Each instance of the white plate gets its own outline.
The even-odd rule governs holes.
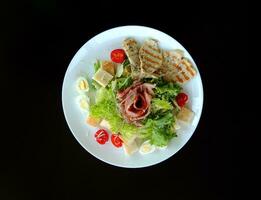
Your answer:
[[[196,65],[192,58],[183,46],[170,36],[160,31],[151,28],[140,26],[124,26],[108,30],[97,35],[84,44],[75,55],[70,63],[65,75],[62,90],[62,101],[65,117],[72,133],[80,144],[90,153],[97,158],[107,163],[117,166],[131,168],[145,167],[159,163],[167,159],[179,151],[187,142],[194,132],[199,121],[201,115],[203,103],[203,90],[201,78]],[[195,117],[192,124],[190,126],[184,127],[178,133],[178,137],[172,139],[167,149],[163,150],[156,150],[154,153],[144,156],[138,153],[131,156],[126,156],[122,148],[115,148],[109,141],[104,145],[99,145],[94,138],[94,134],[97,129],[87,125],[85,121],[87,115],[80,111],[75,101],[75,99],[78,95],[75,89],[75,82],[79,76],[86,75],[90,80],[94,72],[93,65],[96,59],[110,59],[110,51],[116,48],[121,48],[121,42],[127,37],[133,37],[140,42],[147,38],[152,38],[157,39],[160,43],[160,47],[164,49],[176,49],[176,48],[184,50],[185,56],[191,59],[198,73],[196,77],[188,83],[183,86],[184,90],[188,93],[190,100],[188,105],[195,113]]]

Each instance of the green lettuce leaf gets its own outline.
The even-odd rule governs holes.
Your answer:
[[[165,112],[169,110],[173,109],[173,107],[168,101],[159,99],[160,98],[153,98],[152,101],[151,105],[152,113],[155,113],[161,111],[161,112]]]
[[[160,78],[144,78],[143,77],[142,82],[148,83],[155,84],[158,86],[160,86],[166,84],[167,82],[166,83],[162,77],[158,77]]]
[[[124,121],[118,109],[117,102],[114,91],[112,86],[107,88],[101,88],[97,91],[96,96],[96,102],[90,105],[90,117],[98,119],[103,119],[107,120],[111,127],[111,131],[115,133],[121,133],[124,138],[127,139],[131,138],[134,134],[141,138],[146,139],[150,139],[151,143],[157,146],[166,146],[172,138],[176,136],[174,128],[175,119],[173,113],[172,105],[168,101],[157,98],[152,101],[152,110],[156,111],[156,113],[147,117],[143,122],[143,127],[137,127]]]
[[[123,67],[127,67],[126,66],[130,65],[129,59],[125,59],[123,63],[122,62]]]
[[[111,127],[111,131],[115,133],[121,133],[126,139],[130,138],[133,134],[137,134],[138,133],[138,129],[135,125],[126,123],[121,116],[119,111],[118,111],[116,99],[115,95],[111,88],[104,88],[102,87],[97,91],[96,96],[96,100],[95,104],[90,105],[90,117],[92,117],[98,119],[104,119],[108,121]]]
[[[145,126],[148,132],[151,132],[150,137],[150,142],[155,145],[158,146],[166,146],[172,138],[176,136],[176,134],[174,130],[174,118],[172,113],[170,111],[163,116],[157,119],[150,119],[146,122]]]
[[[167,83],[163,85],[161,85],[156,87],[155,90],[156,97],[169,101],[173,100],[180,92],[182,88],[178,84],[174,83]]]
[[[174,130],[174,117],[172,113],[173,112],[167,112],[166,114],[157,118],[157,117],[154,119],[148,119],[144,127],[144,129],[143,131],[147,132],[148,135],[151,143],[156,146],[166,146],[172,138],[176,136],[176,134]]]
[[[101,65],[100,61],[98,59],[94,64],[94,69],[95,73],[100,69]]]
[[[98,90],[99,89],[102,87],[99,83],[92,79],[91,81],[91,85],[92,89]],[[94,65],[94,69],[95,73],[99,70],[101,66],[101,62],[98,60],[94,63],[93,67]]]
[[[113,81],[112,80],[111,86],[114,91],[122,90],[128,87],[133,83],[133,80],[130,76],[128,77],[125,78],[125,77],[118,78]]]

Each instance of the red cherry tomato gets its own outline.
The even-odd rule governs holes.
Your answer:
[[[183,93],[179,93],[176,97],[176,101],[179,106],[182,107],[187,103],[188,99],[188,98],[187,94]]]
[[[116,63],[121,63],[125,60],[126,56],[126,55],[123,49],[116,49],[112,51],[111,54],[111,60]]]
[[[95,134],[96,141],[100,144],[105,144],[109,139],[109,135],[106,130],[102,129],[98,130]]]
[[[120,138],[118,134],[112,134],[111,136],[111,140],[113,145],[118,148],[121,147],[123,142]]]

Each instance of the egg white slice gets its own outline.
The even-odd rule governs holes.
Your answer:
[[[155,147],[154,145],[150,144],[150,140],[146,140],[148,141],[143,142],[141,146],[140,147],[139,152],[143,155],[148,154],[154,152],[156,148]]]
[[[89,98],[85,95],[80,95],[76,97],[76,102],[80,109],[84,111],[88,111],[89,109]]]
[[[81,94],[89,91],[89,86],[88,82],[86,78],[81,76],[82,77],[79,77],[76,81],[76,89],[80,94],[81,92]]]

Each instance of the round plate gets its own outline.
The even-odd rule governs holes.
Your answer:
[[[140,26],[124,26],[108,30],[97,35],[84,44],[75,55],[70,63],[65,75],[62,90],[62,101],[65,117],[72,133],[79,143],[90,153],[97,158],[109,164],[122,167],[134,168],[150,166],[161,162],[171,157],[185,145],[194,132],[198,124],[201,115],[203,103],[203,90],[201,78],[197,67],[190,55],[183,46],[170,36],[160,31],[151,28]],[[75,101],[78,94],[75,88],[75,82],[79,76],[87,76],[90,81],[94,73],[93,64],[96,59],[103,59],[110,60],[110,52],[114,49],[122,47],[122,41],[127,37],[132,37],[141,42],[148,38],[153,38],[159,41],[160,48],[167,50],[176,49],[182,49],[185,53],[185,57],[188,57],[194,65],[198,73],[194,78],[187,83],[183,85],[184,91],[189,94],[189,99],[188,107],[194,111],[195,115],[192,124],[182,127],[178,133],[178,137],[172,139],[167,149],[163,150],[158,149],[152,153],[147,155],[142,155],[138,152],[130,156],[125,155],[123,148],[115,148],[110,141],[103,145],[98,144],[94,137],[94,133],[98,130],[96,128],[86,125],[86,114],[81,111]]]

